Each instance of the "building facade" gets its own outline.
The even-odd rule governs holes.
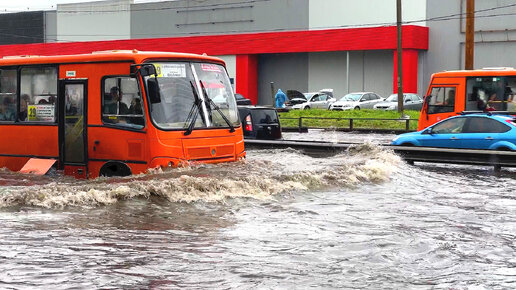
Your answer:
[[[294,89],[303,92],[332,88],[337,96],[356,91],[374,91],[385,97],[396,91],[397,62],[396,55],[396,0],[369,0],[353,1],[331,0],[209,0],[201,1],[183,0],[136,4],[131,0],[112,0],[84,3],[58,5],[56,11],[36,12],[43,15],[38,37],[44,41],[29,41],[35,44],[19,45],[19,38],[11,41],[14,45],[0,46],[0,55],[86,53],[97,50],[128,49],[205,53],[223,58],[226,62],[230,77],[234,79],[236,90],[258,104],[272,104],[272,91],[280,88],[284,90]],[[464,47],[465,0],[404,0],[403,5],[403,76],[404,91],[424,94],[432,73],[443,70],[462,69],[464,61]],[[477,0],[476,43],[475,66],[479,68],[489,66],[516,66],[516,58],[510,54],[516,44],[516,9],[511,0]],[[0,21],[10,15],[2,14]]]

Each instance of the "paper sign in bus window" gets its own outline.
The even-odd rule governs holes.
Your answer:
[[[219,66],[211,64],[201,64],[201,68],[203,71],[218,72],[220,73],[221,72],[221,68],[220,70]]]
[[[164,77],[181,78],[185,78],[186,76],[186,65],[184,64],[168,63],[162,63],[160,64],[155,64],[156,70],[158,77]]]
[[[53,122],[55,119],[55,114],[54,105],[29,105],[28,108],[28,120],[31,121],[48,121]]]

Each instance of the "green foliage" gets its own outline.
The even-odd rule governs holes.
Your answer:
[[[299,127],[299,117],[303,117],[322,118],[320,119],[302,119],[302,126],[312,128],[349,128],[350,124],[350,120],[322,119],[323,118],[353,118],[353,128],[378,129],[405,129],[405,121],[391,120],[360,120],[361,118],[378,119],[399,119],[401,114],[396,111],[370,110],[360,110],[334,111],[318,109],[311,109],[307,110],[292,110],[288,112],[279,112],[281,126],[286,127]],[[410,117],[410,130],[417,130],[417,121],[420,111],[412,111],[408,110],[403,112]]]

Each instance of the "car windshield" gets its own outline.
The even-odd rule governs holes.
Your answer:
[[[157,80],[159,88],[159,97],[150,99],[151,116],[156,124],[162,129],[186,129],[191,122],[195,122],[194,128],[205,127],[227,127],[228,125],[222,114],[234,125],[239,125],[238,113],[236,103],[225,68],[219,64],[178,62],[163,62],[161,63],[153,63],[156,68],[157,76],[144,77],[149,88]]]
[[[389,102],[397,102],[398,100],[398,94],[393,94],[391,95],[384,101]]]
[[[348,94],[344,96],[339,99],[339,101],[358,101],[362,95],[363,94]]]
[[[316,93],[303,93],[304,96],[306,100],[310,100]]]

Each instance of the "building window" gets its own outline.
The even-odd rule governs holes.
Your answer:
[[[55,122],[56,118],[57,83],[58,76],[56,67],[32,67],[30,68],[22,68],[20,73],[21,77],[20,92],[20,105],[18,115],[18,119],[21,121],[38,122]]]
[[[139,92],[138,84],[135,78],[125,77],[109,77],[103,79],[103,86],[104,90],[102,96],[102,119],[105,124],[113,124],[137,128],[143,128],[144,124],[143,101]]]

